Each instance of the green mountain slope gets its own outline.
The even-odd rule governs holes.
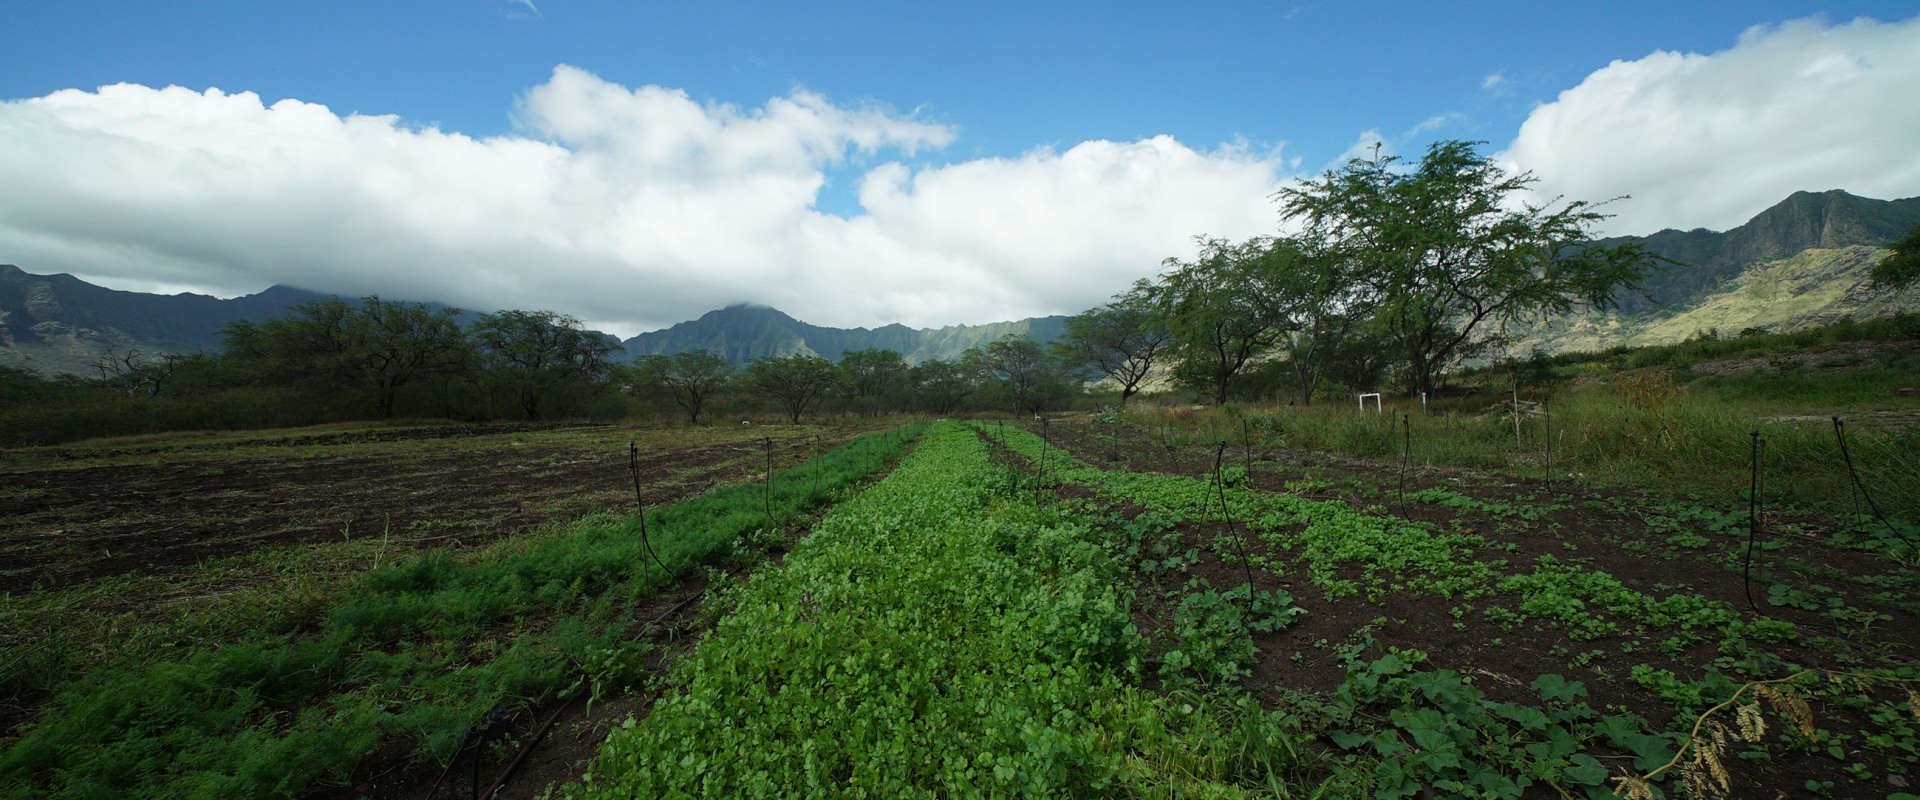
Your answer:
[[[123,352],[133,348],[152,353],[188,353],[217,350],[220,346],[219,331],[225,324],[239,320],[258,321],[276,316],[292,306],[324,295],[279,285],[253,295],[227,300],[196,294],[161,295],[113,290],[96,286],[67,274],[33,275],[11,265],[0,265],[0,364],[50,373],[92,374],[91,364],[110,348]]]
[[[1703,334],[1734,335],[1752,327],[1777,332],[1833,323],[1844,317],[1867,319],[1903,312],[1920,312],[1920,285],[1896,293],[1871,287],[1868,275],[1873,265],[1891,252],[1883,248],[1857,245],[1834,248],[1809,248],[1790,257],[1756,263],[1720,285],[1719,289],[1676,313],[1631,315],[1618,314],[1590,315],[1556,321],[1530,333],[1516,351],[1523,353],[1536,347],[1547,352],[1599,350],[1618,345],[1639,346],[1670,344]]]
[[[1008,334],[1023,335],[1045,344],[1063,333],[1065,316],[1053,316],[978,325],[961,325],[932,329],[911,329],[897,323],[876,328],[840,329],[811,325],[772,308],[742,304],[706,313],[698,319],[627,339],[624,346],[633,355],[666,354],[702,350],[713,352],[739,364],[764,357],[802,353],[838,360],[844,352],[867,349],[884,349],[901,353],[911,364],[931,360],[955,360],[968,348],[983,345]]]

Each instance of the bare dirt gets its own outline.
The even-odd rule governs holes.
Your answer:
[[[451,425],[268,437],[16,451],[0,462],[0,593],[62,587],[122,574],[162,575],[212,559],[240,555],[262,547],[384,537],[397,549],[485,544],[515,530],[595,512],[632,509],[637,500],[627,457],[629,440],[639,443],[640,494],[650,506],[672,502],[723,483],[751,478],[767,466],[763,436],[771,438],[776,469],[799,463],[854,436],[853,428],[642,429],[618,426]]]

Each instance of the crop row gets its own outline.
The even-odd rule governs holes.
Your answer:
[[[260,633],[221,647],[198,649],[173,660],[107,668],[66,685],[46,710],[0,753],[0,792],[10,796],[102,796],[119,794],[210,797],[286,796],[344,779],[375,742],[392,737],[412,742],[422,757],[444,763],[456,753],[468,728],[496,709],[522,708],[572,684],[576,690],[595,689],[634,668],[631,607],[690,568],[726,559],[744,541],[776,528],[779,521],[824,505],[898,458],[919,433],[913,428],[869,436],[774,477],[772,484],[724,488],[647,514],[652,554],[643,547],[638,517],[600,514],[464,558],[437,552],[373,571],[351,589],[320,622],[304,630]]]
[[[1166,795],[1177,792],[1237,796],[1233,776],[1275,751],[1276,742],[1242,738],[1210,707],[1171,700],[1138,688],[1142,647],[1131,621],[1125,567],[1113,557],[1116,530],[1078,506],[1038,509],[1016,498],[1012,483],[969,429],[943,422],[890,477],[834,509],[777,569],[758,574],[740,590],[736,607],[673,673],[679,690],[642,721],[610,736],[580,794],[597,797],[770,796],[918,797],[999,795],[1062,796]]]

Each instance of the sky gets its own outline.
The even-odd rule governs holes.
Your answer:
[[[1511,171],[1532,173],[1535,202],[1607,201],[1606,235],[1736,226],[1795,191],[1839,189],[1884,200],[1920,195],[1920,19],[1910,2],[1707,2],[831,3],[814,4],[472,0],[164,3],[0,2],[0,261],[39,274],[66,272],[117,289],[239,296],[279,283],[326,292],[561,312],[625,337],[736,302],[767,304],[816,325],[971,324],[1085,310],[1194,251],[1197,234],[1237,239],[1283,232],[1276,191],[1378,150],[1415,162],[1433,141],[1468,139]]]

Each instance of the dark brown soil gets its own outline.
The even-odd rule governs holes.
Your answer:
[[[119,574],[153,575],[267,546],[386,537],[396,549],[486,543],[517,529],[599,511],[630,509],[635,501],[626,445],[639,437],[641,493],[650,506],[672,502],[722,483],[750,478],[767,466],[760,436],[773,436],[775,468],[789,467],[852,437],[854,429],[718,429],[683,438],[619,426],[460,426],[348,432],[210,443],[203,447],[62,448],[39,452],[25,465],[0,468],[0,526],[0,593],[62,587]]]
[[[1274,449],[1249,452],[1241,447],[1169,446],[1158,437],[1132,426],[1056,421],[1045,430],[1053,445],[1102,468],[1207,477],[1218,459],[1242,468],[1250,461],[1253,488],[1314,496],[1480,535],[1488,541],[1477,560],[1506,562],[1507,574],[1528,572],[1543,555],[1611,575],[1629,588],[1660,598],[1683,592],[1723,602],[1754,619],[1759,612],[1800,626],[1796,639],[1765,648],[1784,672],[1753,677],[1783,677],[1788,665],[1838,670],[1911,664],[1920,650],[1920,621],[1911,598],[1886,603],[1861,576],[1911,588],[1910,568],[1879,554],[1826,546],[1829,523],[1810,517],[1771,520],[1761,528],[1772,547],[1756,556],[1751,584],[1742,575],[1745,530],[1712,532],[1697,524],[1680,526],[1707,541],[1689,548],[1671,543],[1672,531],[1651,529],[1645,518],[1662,515],[1662,500],[1630,492],[1596,490],[1459,470],[1423,467],[1409,469],[1404,478],[1407,493],[1438,487],[1496,506],[1527,507],[1536,518],[1399,500],[1403,476],[1398,467]],[[1363,658],[1379,657],[1387,646],[1424,651],[1427,667],[1458,670],[1496,701],[1539,703],[1528,684],[1545,673],[1582,681],[1590,689],[1589,706],[1637,713],[1657,728],[1680,723],[1673,708],[1630,678],[1634,665],[1670,670],[1683,681],[1697,680],[1711,668],[1735,669],[1730,660],[1715,665],[1717,632],[1704,632],[1706,641],[1669,655],[1658,646],[1672,631],[1628,631],[1590,641],[1576,641],[1554,624],[1525,622],[1504,630],[1482,614],[1487,606],[1515,606],[1515,597],[1498,595],[1475,603],[1406,593],[1327,600],[1300,565],[1282,571],[1254,570],[1253,584],[1260,590],[1286,590],[1307,613],[1280,631],[1253,635],[1260,654],[1242,687],[1271,708],[1285,708],[1298,693],[1330,692],[1346,677],[1338,645],[1370,641]],[[1241,565],[1224,563],[1206,544],[1221,534],[1242,535],[1245,528],[1211,520],[1181,524],[1166,535],[1202,545],[1200,562],[1182,571],[1137,576],[1135,620],[1159,651],[1169,643],[1172,611],[1195,576],[1224,591],[1248,580]],[[1879,778],[1864,782],[1845,774],[1841,760],[1787,748],[1775,739],[1769,759],[1753,762],[1729,758],[1737,797],[1803,796],[1807,780],[1834,781],[1836,796],[1881,796],[1900,784],[1887,782],[1885,757],[1861,756]],[[1889,616],[1866,629],[1821,614],[1767,603],[1767,588],[1774,582],[1798,586],[1819,583],[1849,605]],[[1817,708],[1820,726],[1853,735],[1877,729],[1858,709]],[[1257,554],[1273,556],[1255,536],[1246,535],[1247,546]],[[1899,701],[1899,690],[1885,689],[1877,699]],[[1142,509],[1121,507],[1130,518]]]

